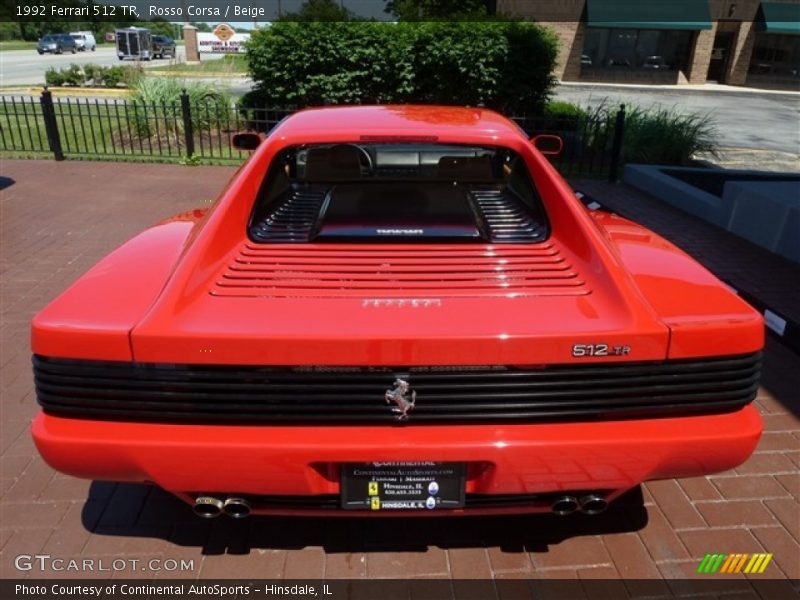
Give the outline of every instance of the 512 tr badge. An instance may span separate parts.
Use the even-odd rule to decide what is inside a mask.
[[[614,356],[625,356],[630,354],[630,346],[611,346],[607,344],[601,343],[599,344],[575,344],[572,348],[572,357]]]

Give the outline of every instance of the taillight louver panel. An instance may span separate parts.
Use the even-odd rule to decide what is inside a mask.
[[[448,297],[529,295],[584,295],[590,292],[584,280],[565,258],[553,241],[534,245],[440,245],[433,249],[404,245],[331,245],[319,244],[293,245],[244,243],[217,279],[211,293],[218,296],[264,297],[413,297],[418,294]]]
[[[398,375],[407,380],[418,397],[410,422],[472,422],[594,419],[734,410],[751,402],[757,392],[761,363],[760,353],[738,357],[645,363],[614,363],[587,365],[555,365],[536,368],[504,367],[450,367],[446,370],[421,367],[320,367],[314,368],[188,365],[161,365],[56,359],[33,357],[37,399],[50,413],[90,418],[208,422],[307,422],[336,424],[346,422],[394,422],[383,395]]]

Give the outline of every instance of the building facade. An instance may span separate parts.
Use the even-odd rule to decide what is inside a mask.
[[[800,91],[800,0],[635,0],[497,0],[497,11],[534,20],[555,30],[561,42],[556,76],[563,81],[596,81],[663,84],[700,84],[710,81],[732,85],[785,89]]]

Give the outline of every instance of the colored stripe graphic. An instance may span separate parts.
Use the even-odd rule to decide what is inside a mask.
[[[700,563],[697,569],[697,573],[707,573],[712,574],[716,573],[727,574],[749,573],[756,574],[763,573],[774,554],[760,553],[751,554],[747,553],[735,553],[733,554],[706,554]]]
[[[720,573],[727,573],[732,572],[732,568],[736,563],[740,555],[738,554],[730,554],[720,570]]]

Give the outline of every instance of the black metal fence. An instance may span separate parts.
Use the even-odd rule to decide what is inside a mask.
[[[193,102],[185,92],[177,103],[165,104],[149,104],[125,99],[69,98],[54,99],[50,91],[45,90],[40,97],[0,96],[0,151],[27,154],[51,154],[57,161],[67,158],[167,160],[186,160],[212,162],[242,162],[249,154],[232,148],[229,141],[233,133],[248,130],[267,132],[294,110],[288,109],[269,109],[234,106],[213,100]],[[558,134],[564,142],[563,152],[550,158],[562,175],[572,177],[605,177],[614,182],[619,172],[624,126],[624,106],[616,114],[598,113],[580,117],[559,118],[525,115],[511,117],[531,136],[544,133]]]

